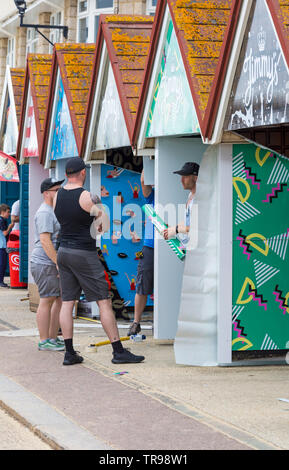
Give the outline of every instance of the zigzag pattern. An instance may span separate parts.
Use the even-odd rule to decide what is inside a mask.
[[[257,291],[257,289],[251,289],[249,286],[249,295],[251,295],[253,300],[253,301],[257,301],[259,305],[260,306],[264,307],[264,310],[267,311],[267,300],[264,300],[262,294],[258,294]]]
[[[282,192],[283,192],[283,187],[288,185],[286,183],[282,183],[281,186],[279,182],[278,185],[276,187],[272,188],[272,192],[269,194],[267,194],[267,196],[266,200],[264,200],[261,202],[268,203],[268,202],[271,203],[272,201],[272,199],[277,198],[279,193]]]
[[[247,178],[252,180],[252,184],[257,186],[259,191],[260,187],[261,180],[257,179],[257,175],[254,173],[253,173],[251,168],[246,166],[245,167],[245,171]]]
[[[243,328],[240,324],[240,320],[238,320],[236,319],[233,324],[234,326],[234,331],[236,331],[238,335],[238,337],[242,337],[242,336],[246,337],[248,335],[244,333],[244,326]]]
[[[282,295],[282,291],[278,289],[278,285],[276,285],[275,290],[273,293],[276,297],[276,302],[279,303],[279,308],[283,311],[283,315],[285,315],[287,311],[288,306],[286,306],[286,300]]]
[[[244,253],[247,257],[247,260],[249,260],[251,256],[252,250],[250,246],[250,244],[245,241],[246,237],[246,236],[242,234],[242,230],[239,231],[239,235],[236,239],[240,241],[240,247],[243,248],[243,255]]]

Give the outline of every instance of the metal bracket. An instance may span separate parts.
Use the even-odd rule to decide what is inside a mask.
[[[63,35],[66,40],[68,37],[68,26],[48,25],[42,25],[36,24],[38,25],[32,24],[24,24],[23,21],[24,13],[23,13],[19,15],[20,17],[20,27],[33,28],[46,40],[53,46],[54,45],[43,33],[39,31],[39,28],[44,29],[54,29],[63,30]]]

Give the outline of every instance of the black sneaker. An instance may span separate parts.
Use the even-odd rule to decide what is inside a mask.
[[[112,363],[116,364],[131,363],[138,363],[142,362],[145,358],[144,356],[139,356],[135,355],[128,350],[126,349],[122,349],[124,350],[120,353],[113,353],[113,356]]]
[[[68,352],[65,352],[64,361],[63,360],[63,365],[72,365],[77,364],[83,362],[83,357],[77,354],[77,352],[74,353],[76,354],[72,354]]]
[[[0,282],[0,287],[9,288],[9,285],[3,282],[1,284]]]
[[[127,336],[133,336],[139,333],[140,333],[141,329],[140,323],[136,322],[133,322],[127,334]]]

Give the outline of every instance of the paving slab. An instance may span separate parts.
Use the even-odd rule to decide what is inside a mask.
[[[83,364],[70,367],[62,367],[63,353],[37,351],[35,314],[29,311],[27,302],[20,302],[23,293],[4,289],[0,291],[0,373],[4,379],[11,381],[29,394],[33,404],[35,397],[48,407],[53,415],[61,416],[88,434],[95,442],[87,445],[92,447],[100,445],[104,448],[137,450],[174,449],[189,450],[202,449],[289,449],[288,417],[289,405],[278,398],[289,399],[288,385],[288,366],[268,365],[264,367],[212,368],[191,367],[176,365],[174,360],[173,341],[160,341],[153,338],[149,323],[145,324],[147,339],[141,343],[128,342],[124,345],[137,354],[145,353],[146,359],[142,364],[115,365],[111,363],[111,345],[98,348],[97,353],[88,353],[86,348],[89,344],[106,338],[100,324],[76,320],[74,342],[85,359]],[[36,428],[45,424],[45,431],[50,437],[57,428],[54,424],[37,419],[32,425]],[[75,447],[75,441],[63,443],[63,448]],[[127,322],[120,329],[121,336],[126,334]],[[114,375],[118,372],[128,372],[123,375]],[[0,401],[2,391],[0,385]]]
[[[57,435],[57,443],[66,439],[64,449],[75,449],[79,435],[72,426],[71,432],[67,433],[71,422],[76,423],[99,443],[105,443],[96,447],[132,450],[138,449],[147,450],[158,449],[162,450],[173,449],[249,449],[249,447],[236,440],[173,409],[120,381],[109,378],[97,371],[81,365],[66,367],[61,365],[63,354],[52,352],[39,352],[32,341],[25,338],[17,338],[2,338],[0,344],[0,372],[2,376],[0,383],[0,400],[19,414],[23,413],[26,420],[35,428],[40,429],[53,440],[53,432]],[[78,443],[80,449],[90,448],[91,440],[87,438],[87,445],[82,444],[86,441],[85,435]],[[5,354],[7,360],[1,361]],[[25,366],[22,362],[25,357]],[[18,385],[13,388],[13,383]],[[59,432],[64,437],[58,436]]]

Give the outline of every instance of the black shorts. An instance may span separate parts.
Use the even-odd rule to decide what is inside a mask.
[[[83,291],[88,302],[102,300],[110,298],[108,284],[105,278],[105,274],[103,266],[98,256],[97,251],[92,251],[75,249],[60,247],[58,251],[57,262],[59,270],[62,301],[68,301],[79,300],[82,291]]]
[[[140,295],[149,295],[153,294],[154,290],[154,249],[149,247],[144,246],[142,250],[143,256],[139,261],[138,266],[136,284],[136,293]]]

